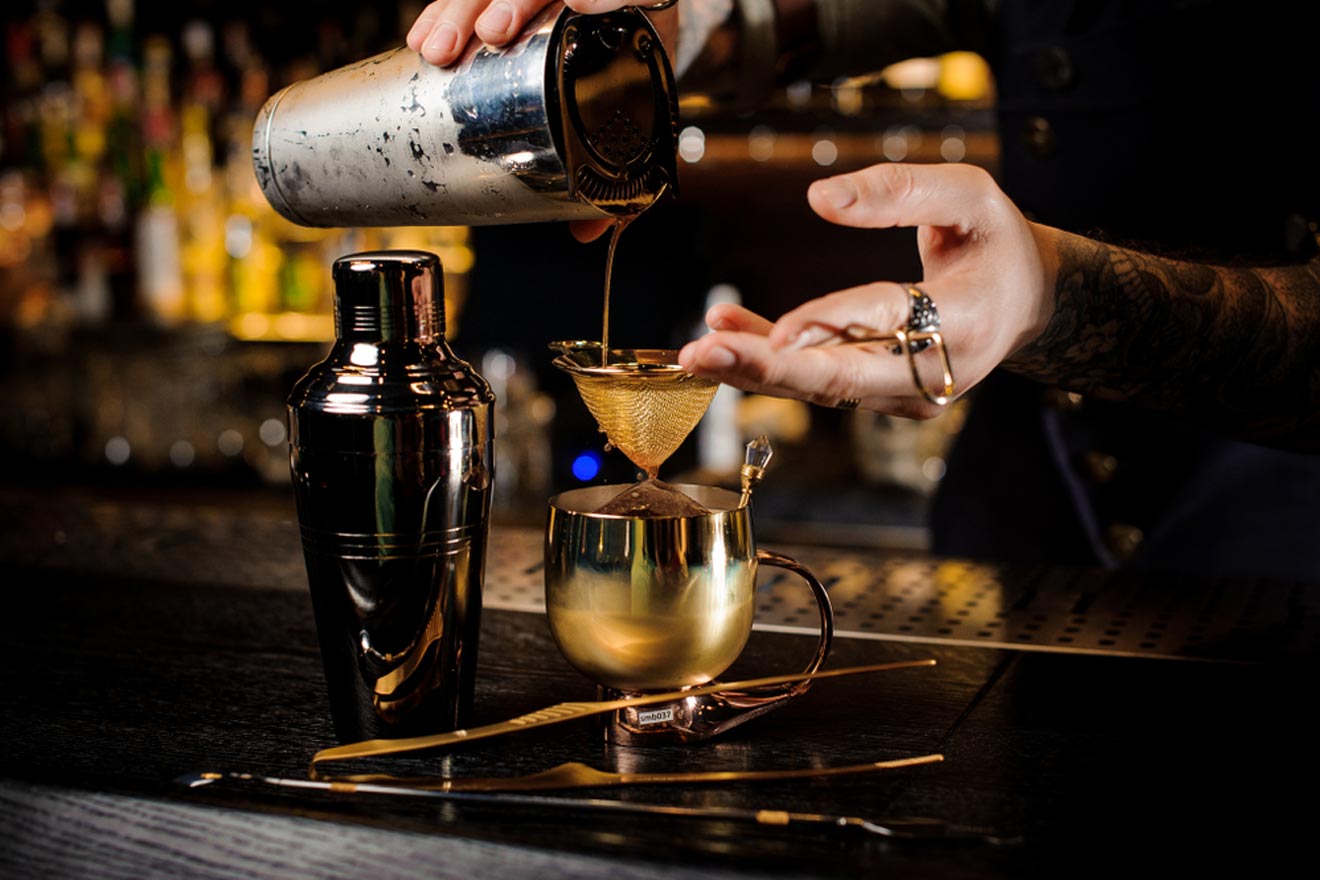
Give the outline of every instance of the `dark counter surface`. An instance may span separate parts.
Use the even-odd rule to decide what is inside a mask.
[[[0,645],[0,876],[607,876],[1049,876],[1245,867],[1268,877],[1304,853],[1317,774],[1308,726],[1320,591],[1308,585],[1146,581],[1102,573],[1011,570],[872,552],[791,548],[816,566],[836,567],[829,586],[842,615],[831,667],[931,656],[939,666],[818,683],[806,697],[707,744],[640,750],[605,745],[591,721],[579,721],[423,757],[380,761],[387,773],[525,774],[571,759],[609,770],[756,769],[847,764],[940,752],[945,762],[864,776],[803,782],[581,790],[546,797],[756,810],[775,809],[872,819],[933,818],[1023,841],[1015,846],[933,839],[900,841],[822,825],[767,827],[741,821],[628,815],[563,805],[431,801],[220,783],[190,790],[174,780],[205,769],[303,777],[310,754],[332,742],[312,618],[289,508],[225,499],[124,498],[0,491]],[[559,658],[534,597],[536,532],[497,528],[488,578],[474,725],[511,717],[551,703],[592,698],[592,687]],[[991,598],[1006,629],[990,640],[939,634],[946,626],[860,614],[859,572],[880,573],[884,604],[900,603],[905,589],[935,606],[978,572],[999,586]],[[1114,651],[1008,636],[1057,630],[1122,596],[1111,611],[1186,630],[1180,640]],[[804,661],[814,640],[775,615],[779,585],[766,583],[762,627],[730,676],[793,670]],[[1191,641],[1183,607],[1206,608],[1206,596],[1236,607],[1234,621]]]

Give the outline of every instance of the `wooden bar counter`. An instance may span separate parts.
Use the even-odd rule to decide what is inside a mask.
[[[385,772],[463,776],[519,775],[571,760],[619,771],[728,770],[832,766],[940,753],[944,762],[850,777],[783,782],[635,787],[546,792],[547,801],[442,800],[298,790],[225,781],[190,789],[176,780],[201,770],[305,778],[309,757],[333,740],[291,503],[2,490],[0,496],[0,877],[808,877],[1190,876],[1193,872],[1239,870],[1275,877],[1308,853],[1318,775],[1310,723],[1320,619],[1320,588],[1302,584],[1213,583],[1078,570],[1020,569],[817,547],[784,547],[822,574],[839,612],[840,634],[827,667],[930,657],[938,666],[818,682],[802,699],[705,744],[641,749],[605,745],[597,725],[585,720],[376,765]],[[559,657],[537,605],[537,530],[498,526],[492,536],[474,726],[563,701],[594,699],[593,687]],[[792,584],[763,581],[760,625],[730,677],[794,671],[815,642],[784,610]],[[741,811],[771,810],[865,819],[908,834],[896,838],[830,823],[759,824],[736,817],[658,816],[590,806],[587,800]]]

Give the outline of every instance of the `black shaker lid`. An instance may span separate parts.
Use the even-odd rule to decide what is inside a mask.
[[[427,449],[452,449],[485,442],[490,438],[493,395],[488,384],[467,362],[454,355],[445,342],[442,269],[439,257],[426,251],[392,250],[354,253],[334,261],[336,345],[296,383],[289,396],[292,437],[296,446],[341,452],[373,451],[380,441],[380,427],[400,418],[409,421]],[[445,413],[444,418],[421,418],[423,413]]]
[[[335,289],[335,327],[338,338],[381,342],[404,341],[428,342],[444,340],[445,325],[442,266],[437,255],[425,251],[392,250],[355,253],[338,258],[332,266]]]

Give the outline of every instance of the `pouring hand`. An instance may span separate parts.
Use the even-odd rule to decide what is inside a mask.
[[[434,0],[422,10],[407,34],[406,43],[412,50],[420,52],[427,62],[444,67],[458,59],[473,34],[491,46],[503,46],[515,38],[531,18],[556,0]],[[604,13],[629,5],[648,6],[653,0],[564,0],[565,5],[581,13]],[[663,40],[669,45],[676,29],[671,11],[657,14],[653,19]]]
[[[884,164],[814,183],[807,194],[813,210],[832,223],[861,228],[916,227],[925,280],[920,285],[940,310],[944,338],[960,393],[978,382],[1006,357],[1043,332],[1054,306],[1054,248],[1046,241],[1055,231],[1028,222],[985,172],[972,166]],[[891,354],[892,343],[847,344],[847,328],[858,324],[884,333],[908,323],[910,298],[905,284],[879,281],[809,301],[772,323],[742,308],[716,305],[706,317],[713,332],[690,343],[679,354],[680,363],[690,372],[748,390],[833,406],[854,398],[865,408],[907,417],[930,418],[942,408],[919,397],[906,357]],[[938,374],[934,352],[916,356],[930,375]]]
[[[473,35],[492,46],[503,46],[513,40],[536,14],[557,0],[434,0],[422,10],[407,34],[406,41],[409,48],[420,53],[431,65],[446,66],[457,60]],[[626,6],[649,6],[656,0],[562,0],[569,7],[581,13],[604,13]],[[672,48],[677,34],[677,8],[664,11],[648,13],[664,43]],[[609,220],[575,222],[569,225],[572,233],[580,242],[590,242],[600,237],[611,225]]]

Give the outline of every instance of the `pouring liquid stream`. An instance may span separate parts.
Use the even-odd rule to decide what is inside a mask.
[[[662,515],[655,511],[664,510],[671,516],[698,515],[709,513],[657,478],[659,468],[700,419],[716,389],[716,383],[683,374],[674,357],[676,352],[658,349],[621,351],[615,360],[610,340],[610,305],[615,259],[621,234],[636,218],[636,212],[613,216],[605,267],[601,342],[597,356],[595,342],[552,344],[561,353],[554,363],[572,374],[580,394],[606,438],[605,452],[618,448],[642,471],[640,482],[619,497],[620,510],[610,509],[612,515]],[[661,503],[660,495],[680,496],[682,504]]]
[[[610,349],[609,338],[610,309],[611,287],[615,256],[619,240],[624,229],[636,218],[636,214],[620,215],[615,219],[612,226],[605,270],[603,306],[601,366],[608,366]]]

